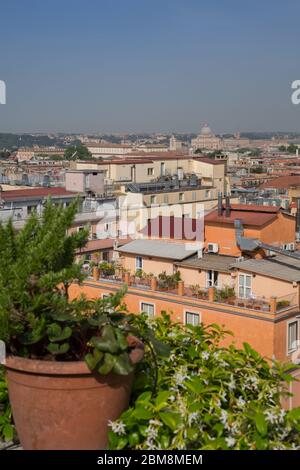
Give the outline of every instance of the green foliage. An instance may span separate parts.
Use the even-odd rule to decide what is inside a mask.
[[[4,371],[4,367],[0,366],[0,441],[9,441],[13,440],[14,434],[14,425],[13,425],[11,409],[9,402],[7,384]]]
[[[80,144],[76,145],[67,147],[64,153],[64,158],[67,160],[90,160],[92,159],[92,155],[86,147]]]
[[[75,203],[64,209],[53,205],[49,200],[40,221],[34,213],[21,231],[16,232],[10,222],[6,225],[0,225],[0,339],[6,341],[8,353],[35,359],[72,361],[85,359],[90,369],[96,370],[101,374],[112,372],[123,375],[129,374],[133,369],[130,359],[131,346],[128,337],[134,335],[140,337],[140,331],[136,328],[131,315],[127,315],[126,308],[120,303],[127,288],[106,299],[87,300],[83,297],[69,301],[68,290],[71,283],[82,280],[81,265],[75,263],[75,253],[78,248],[84,245],[88,234],[88,230],[68,233],[75,215],[77,207]],[[143,332],[146,338],[146,331],[143,327]]]
[[[102,261],[99,266],[101,273],[105,275],[106,276],[114,275],[115,273],[115,266],[111,263],[109,263],[105,261]]]
[[[158,275],[158,285],[160,289],[173,289],[177,286],[177,282],[181,280],[181,276],[180,271],[178,271],[171,275],[169,275],[164,271]]]
[[[136,377],[131,407],[121,415],[120,419],[109,424],[111,428],[109,433],[110,449],[120,449],[127,448],[148,450],[159,449],[205,449],[210,450],[225,449],[241,450],[300,449],[300,408],[285,412],[281,407],[280,401],[283,394],[282,383],[291,380],[287,367],[275,362],[271,365],[245,342],[243,349],[238,349],[232,345],[226,348],[220,346],[220,341],[228,334],[217,325],[203,326],[182,325],[171,323],[170,318],[163,312],[163,317],[150,320],[143,316],[137,318],[142,330],[146,321],[156,336],[163,344],[171,349],[171,355],[157,357],[158,374],[156,392],[152,393],[151,357],[146,357]]]
[[[225,286],[221,289],[217,289],[215,292],[215,301],[219,301],[220,302],[223,300],[225,300],[235,296],[235,290],[233,287],[227,286]]]

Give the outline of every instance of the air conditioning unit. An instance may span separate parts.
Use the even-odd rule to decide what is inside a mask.
[[[246,259],[242,256],[236,258],[236,263],[239,263],[245,260]]]
[[[296,247],[294,242],[287,244],[288,248],[286,248],[290,251],[295,251]]]
[[[218,253],[219,249],[219,245],[216,243],[208,243],[208,253]]]

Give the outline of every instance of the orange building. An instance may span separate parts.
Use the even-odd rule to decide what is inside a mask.
[[[162,310],[167,311],[174,321],[196,324],[202,322],[206,324],[216,323],[234,333],[226,339],[226,343],[233,342],[239,347],[244,342],[248,342],[265,357],[282,361],[292,361],[298,348],[299,335],[300,281],[300,258],[292,250],[295,237],[295,219],[276,208],[249,206],[237,206],[229,210],[215,211],[205,218],[204,242],[199,250],[199,242],[193,246],[190,240],[178,240],[157,237],[157,233],[149,233],[146,239],[133,240],[118,249],[122,266],[118,266],[114,276],[100,275],[99,279],[88,279],[80,286],[74,284],[71,288],[71,295],[76,296],[83,292],[91,299],[116,293],[123,283],[129,285],[125,300],[129,311],[137,313],[144,311],[150,316],[160,315]],[[300,385],[293,385],[295,396],[289,405],[300,406]],[[241,220],[243,229],[242,235],[236,229],[235,219]],[[172,275],[179,271],[181,280],[175,284]],[[274,246],[274,252],[263,247],[260,243]]]

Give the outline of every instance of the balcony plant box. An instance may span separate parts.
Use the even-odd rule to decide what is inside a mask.
[[[77,203],[72,204],[64,209],[48,201],[44,209],[43,217],[39,218],[33,213],[21,231],[15,231],[11,222],[0,227],[0,340],[5,341],[7,348],[6,370],[8,378],[9,396],[18,435],[24,449],[104,449],[107,445],[107,428],[109,420],[115,420],[128,405],[135,366],[143,357],[143,347],[147,332],[143,326],[141,334],[137,316],[128,314],[121,302],[125,289],[108,298],[88,300],[84,297],[69,299],[69,285],[84,281],[81,264],[75,263],[76,251],[86,243],[88,230],[72,233],[68,232],[76,215]]]

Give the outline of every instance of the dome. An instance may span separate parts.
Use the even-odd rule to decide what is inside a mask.
[[[209,126],[205,125],[204,125],[201,130],[200,133],[201,136],[212,136],[213,134]]]

